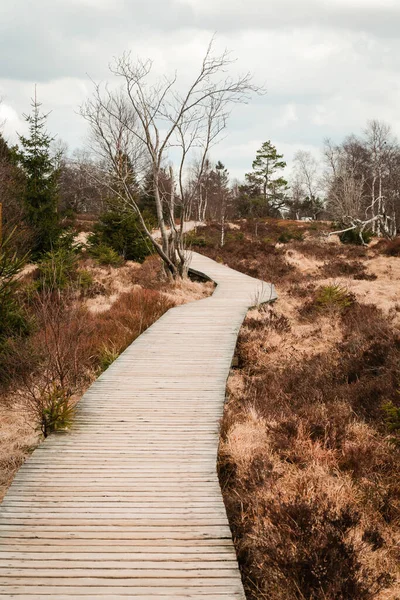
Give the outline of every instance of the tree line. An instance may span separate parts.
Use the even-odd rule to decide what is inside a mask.
[[[11,148],[0,135],[0,194],[6,231],[17,225],[33,258],[47,252],[65,238],[66,225],[81,212],[99,214],[112,211],[117,219],[133,221],[138,232],[163,260],[167,271],[173,277],[183,275],[186,268],[184,224],[188,220],[221,222],[221,244],[224,244],[225,221],[236,218],[254,218],[331,219],[336,221],[340,231],[354,230],[361,235],[368,229],[377,235],[395,236],[397,230],[396,217],[400,209],[400,147],[389,126],[378,121],[370,121],[362,137],[351,135],[340,144],[325,140],[322,161],[302,150],[295,155],[293,172],[287,177],[287,162],[270,140],[264,142],[256,152],[252,166],[242,182],[232,179],[225,164],[210,158],[225,127],[231,110],[235,104],[249,101],[252,95],[264,91],[253,83],[250,74],[235,76],[229,74],[232,61],[229,52],[217,54],[212,40],[192,81],[183,88],[177,76],[153,78],[151,61],[134,60],[129,53],[117,58],[111,68],[111,73],[122,85],[113,88],[94,84],[92,95],[79,110],[88,124],[89,142],[86,151],[76,150],[71,157],[46,130],[46,117],[35,95],[30,115],[24,115],[30,130],[26,136],[19,136],[19,144]],[[154,227],[160,229],[160,241],[151,234]]]

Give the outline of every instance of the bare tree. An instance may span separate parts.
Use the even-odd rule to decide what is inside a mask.
[[[304,187],[307,195],[311,198],[317,196],[318,192],[318,162],[309,151],[298,151],[294,157],[294,161],[297,172],[299,176],[299,179]]]
[[[71,157],[65,157],[62,162],[60,167],[59,188],[59,200],[61,208],[65,210],[71,209],[74,213],[91,212],[101,212],[104,208],[105,200],[108,193],[108,189],[102,182],[102,169],[90,157],[87,152],[80,150],[76,150]]]
[[[212,166],[209,158],[206,158],[203,165],[198,161],[194,162],[191,169],[192,171],[188,186],[189,184],[193,191],[192,217],[200,223],[206,220],[208,213],[208,208],[210,196],[210,192],[212,187]]]
[[[75,295],[72,289],[61,293],[57,290],[49,288],[35,294],[31,300],[39,327],[37,332],[34,347],[29,343],[20,348],[20,360],[25,360],[26,364],[32,365],[32,369],[25,369],[21,375],[22,380],[19,395],[27,410],[33,417],[45,437],[53,431],[70,426],[73,415],[73,396],[79,389],[83,379],[79,366],[82,362],[82,340],[92,333],[88,325],[87,314],[74,305]],[[55,271],[52,275],[56,277]]]
[[[371,218],[372,230],[379,236],[383,234],[391,236],[395,233],[395,217],[393,207],[389,208],[386,182],[389,175],[389,166],[391,155],[393,152],[395,144],[389,125],[376,120],[369,122],[365,131],[366,141],[366,146],[369,152],[370,160],[370,180],[371,202],[367,207],[365,211],[366,218]],[[391,211],[388,215],[388,209]]]
[[[341,233],[352,230],[358,231],[362,243],[364,243],[363,233],[369,228],[379,236],[384,235],[391,238],[396,232],[395,204],[398,194],[396,171],[396,165],[398,161],[398,150],[397,145],[390,133],[390,128],[383,124],[373,120],[368,124],[365,140],[360,140],[353,136],[349,136],[341,146],[334,146],[329,140],[325,144],[325,156],[327,168],[326,177],[328,200],[328,205],[333,216],[343,224],[343,228],[330,234]],[[390,181],[396,185],[391,186]]]
[[[294,157],[294,163],[295,167],[292,185],[292,208],[298,219],[301,213],[308,217],[316,219],[323,209],[323,204],[318,195],[321,190],[321,186],[318,162],[310,152],[304,151],[298,151]]]
[[[114,62],[110,71],[124,82],[122,88],[117,92],[95,85],[93,98],[82,107],[81,112],[90,125],[93,140],[100,155],[112,170],[112,176],[108,177],[107,182],[124,204],[137,213],[146,234],[150,239],[173,277],[185,274],[186,259],[183,240],[183,224],[190,211],[190,206],[201,180],[208,151],[218,138],[225,126],[232,104],[248,101],[251,92],[260,91],[251,81],[250,73],[235,78],[223,75],[232,62],[229,53],[214,54],[213,39],[208,47],[198,72],[185,91],[181,91],[176,73],[172,78],[163,77],[152,84],[152,61],[133,61],[129,53],[124,54]],[[136,199],[129,186],[129,177],[133,171],[140,174],[143,161],[150,166],[154,189],[154,196],[161,239],[161,244],[154,240],[143,219]],[[177,206],[174,194],[174,211],[170,206],[164,210],[160,185],[160,174],[170,158],[172,149],[177,168],[174,177],[180,201],[181,221],[178,228],[175,224],[175,211]],[[193,153],[200,155],[197,185],[185,186],[186,166]]]

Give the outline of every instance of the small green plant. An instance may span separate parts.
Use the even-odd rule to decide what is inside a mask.
[[[94,245],[89,248],[89,255],[99,262],[99,264],[104,265],[108,265],[118,267],[122,265],[124,261],[122,257],[112,248],[104,244]]]
[[[94,282],[92,274],[88,271],[83,269],[78,269],[77,272],[77,282],[79,287],[83,292],[87,292],[92,287]]]
[[[303,241],[304,237],[302,232],[298,230],[285,230],[279,235],[278,239],[278,243],[287,243],[293,240],[298,241]]]
[[[113,345],[109,346],[104,344],[100,351],[99,360],[99,368],[100,372],[104,371],[118,358],[119,354],[117,348]]]
[[[382,411],[383,409],[386,424],[390,432],[395,434],[395,436],[389,440],[397,446],[400,446],[400,408],[393,404],[393,402],[388,402],[382,406]]]
[[[333,309],[343,310],[353,305],[355,300],[354,295],[349,292],[343,287],[336,284],[321,287],[317,291],[314,303],[316,307],[322,310]]]
[[[38,272],[37,289],[42,290],[61,290],[65,289],[76,279],[76,275],[78,259],[78,255],[75,249],[61,246],[61,247],[46,253],[43,258],[38,264]]]
[[[234,242],[243,241],[245,238],[245,236],[243,232],[237,231],[235,232],[229,232],[226,234],[225,241],[226,243],[230,242]]]
[[[200,235],[194,232],[189,232],[186,236],[186,242],[189,247],[192,246],[203,247],[203,248],[207,247],[211,247],[214,245],[212,241],[211,240],[206,238],[204,235]]]
[[[74,410],[71,404],[71,400],[69,394],[60,386],[53,384],[43,393],[38,404],[39,427],[45,437],[54,432],[67,429],[71,426],[74,414]]]

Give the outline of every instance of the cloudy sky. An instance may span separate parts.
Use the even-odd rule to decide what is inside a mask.
[[[211,36],[216,33],[218,47],[228,47],[238,59],[233,69],[240,71],[252,70],[256,82],[266,85],[268,95],[254,98],[249,105],[236,107],[229,122],[227,136],[213,151],[213,158],[223,161],[233,176],[240,177],[250,168],[256,151],[263,141],[270,139],[290,162],[297,149],[307,149],[318,154],[323,139],[327,136],[339,141],[350,132],[361,133],[368,119],[378,118],[390,122],[395,133],[400,137],[400,0],[222,0],[11,0],[0,3],[0,94],[3,98],[0,117],[6,119],[5,135],[15,142],[15,131],[24,132],[23,113],[28,111],[35,84],[44,109],[52,111],[48,128],[68,144],[70,151],[85,144],[86,125],[76,113],[79,105],[92,90],[88,75],[95,80],[109,80],[108,63],[128,48],[136,56],[153,58],[156,73],[168,74],[177,69],[184,79],[197,67]]]

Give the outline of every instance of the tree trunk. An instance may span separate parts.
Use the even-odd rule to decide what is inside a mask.
[[[224,245],[225,241],[225,215],[223,212],[221,219],[221,238],[220,243],[221,249]]]
[[[375,217],[375,189],[376,177],[374,174],[372,185],[371,204],[371,217]],[[375,235],[376,232],[376,225],[375,221],[373,221],[372,226],[372,230]]]
[[[379,172],[379,189],[378,210],[378,214],[381,215],[382,213],[382,203],[383,205],[382,198],[382,179],[381,172]],[[381,223],[379,219],[377,222],[377,234],[379,238],[381,235]]]

